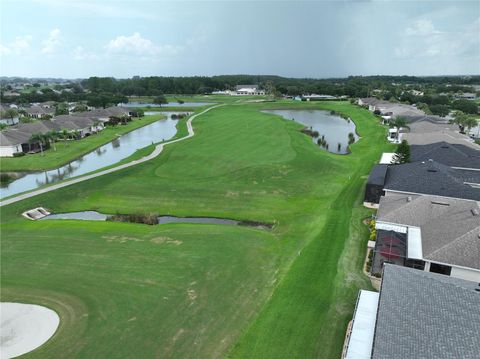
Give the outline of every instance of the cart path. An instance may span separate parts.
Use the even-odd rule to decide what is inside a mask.
[[[197,117],[213,109],[225,105],[223,104],[210,107],[197,114],[195,114],[187,120],[187,126],[188,134],[184,137],[170,141],[165,142],[157,145],[152,153],[140,159],[136,160],[111,168],[95,173],[76,178],[44,188],[36,190],[7,199],[0,202],[0,207],[20,201],[29,198],[65,187],[107,174],[118,171],[125,168],[131,167],[150,160],[156,157],[162,153],[164,146],[185,140],[194,136],[195,134],[192,124],[192,121]]]

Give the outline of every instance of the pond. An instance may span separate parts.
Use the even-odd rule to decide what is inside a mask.
[[[167,215],[157,217],[155,222],[160,225],[164,224],[173,223],[207,224],[234,225],[240,225],[259,228],[265,228],[270,229],[274,226],[271,224],[253,221],[242,221],[230,219],[210,217],[185,217],[165,216]],[[123,222],[146,223],[145,221],[141,222],[132,220],[129,215],[109,215],[94,211],[82,211],[78,212],[73,212],[53,214],[48,215],[38,220],[78,220],[101,221],[105,221],[110,220]]]
[[[328,111],[320,110],[265,110],[264,112],[278,115],[288,120],[293,120],[303,125],[309,130],[318,132],[318,136],[312,134],[312,140],[316,145],[320,139],[320,143],[319,147],[337,154],[349,154],[349,145],[357,141],[359,137],[356,133],[356,127],[353,120],[345,119],[336,114],[334,115]]]
[[[171,118],[171,115],[177,112],[164,112],[168,118],[164,120],[160,120],[123,135],[109,143],[100,147],[70,163],[54,170],[21,174],[10,173],[11,180],[1,179],[0,198],[3,198],[50,184],[69,178],[88,173],[116,163],[128,157],[138,150],[154,143],[160,142],[172,138],[177,132],[176,126],[178,121]]]
[[[143,107],[141,108],[148,107],[199,107],[208,105],[212,105],[215,103],[205,102],[185,102],[181,103],[177,102],[170,102],[167,104],[160,105],[151,103],[130,102],[126,104],[121,104],[122,107]]]

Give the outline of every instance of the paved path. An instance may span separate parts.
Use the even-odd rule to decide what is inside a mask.
[[[211,109],[223,106],[223,104],[207,108],[201,112],[190,117],[187,122],[188,135],[184,137],[163,143],[157,145],[152,153],[138,160],[136,160],[111,168],[95,173],[76,178],[44,188],[36,190],[7,199],[0,202],[0,207],[10,204],[45,193],[52,191],[94,178],[98,177],[126,168],[134,166],[152,159],[158,156],[163,150],[164,146],[185,140],[194,136],[195,133],[191,122],[197,117],[211,110]]]

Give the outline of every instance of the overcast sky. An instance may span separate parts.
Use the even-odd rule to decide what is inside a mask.
[[[337,77],[380,74],[407,75],[480,74],[480,1],[353,1],[220,1],[166,2],[162,1],[12,0],[0,0],[1,33],[0,44],[0,76],[56,77],[73,78],[95,76],[112,76],[122,78],[134,76],[164,75],[271,74],[295,77]]]

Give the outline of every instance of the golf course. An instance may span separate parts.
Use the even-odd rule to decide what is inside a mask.
[[[346,101],[305,102],[284,100],[269,102],[229,101],[199,116],[193,122],[195,136],[165,147],[159,156],[137,165],[1,207],[1,301],[37,304],[53,309],[61,316],[58,330],[48,342],[24,357],[33,358],[339,358],[348,322],[351,318],[359,288],[370,289],[370,282],[361,272],[369,233],[362,221],[372,213],[362,206],[364,185],[370,170],[383,153],[393,149],[385,140],[386,130],[371,113]],[[323,150],[301,131],[303,125],[263,111],[272,109],[322,109],[346,115],[355,123],[360,140],[350,146],[351,154],[339,155]],[[266,227],[176,223],[160,225],[98,221],[60,220],[30,221],[21,216],[22,212],[40,206],[54,213],[92,210],[108,214],[151,214],[184,217],[212,217],[271,224],[273,228]],[[46,162],[37,164],[40,169],[65,159],[52,157]],[[7,168],[17,168],[12,157]],[[152,146],[138,152],[145,156]],[[176,136],[187,133],[182,126]]]

